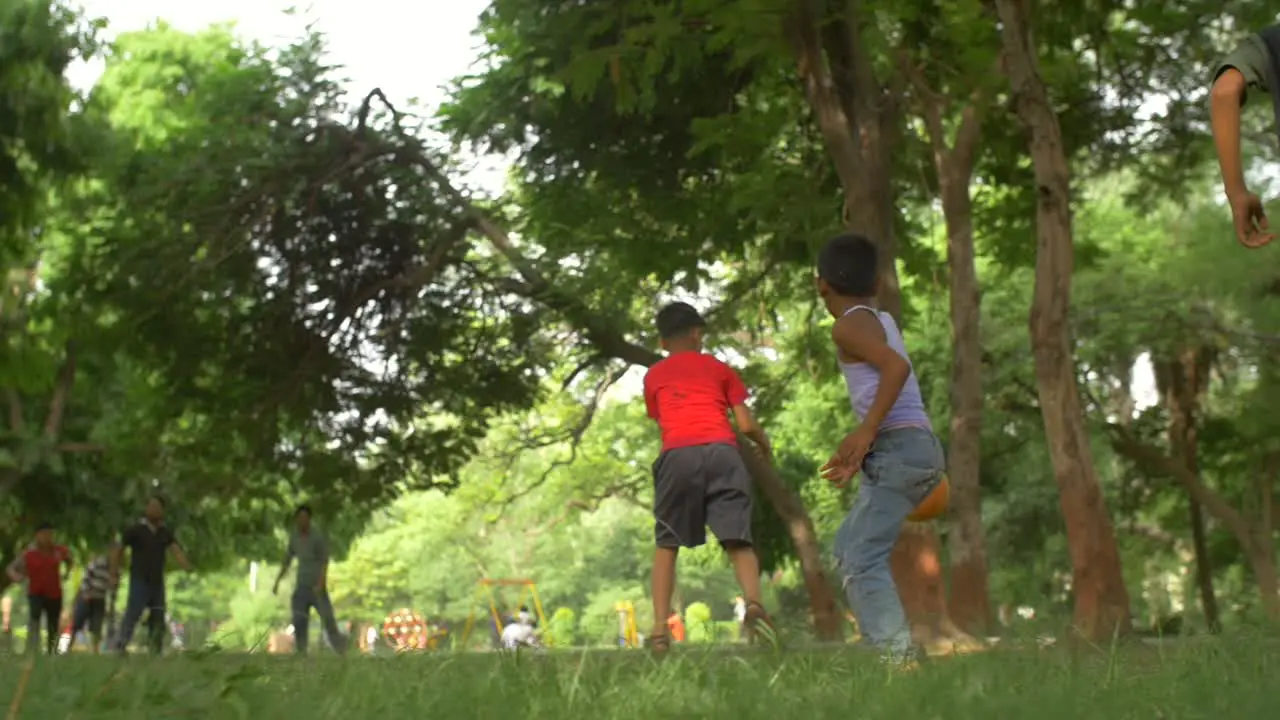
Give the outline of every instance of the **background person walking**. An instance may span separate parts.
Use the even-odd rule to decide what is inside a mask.
[[[308,505],[300,505],[295,513],[295,528],[290,537],[280,572],[273,586],[273,594],[278,592],[280,583],[295,558],[298,562],[295,586],[291,600],[292,620],[295,631],[295,649],[298,654],[306,653],[308,644],[310,611],[313,607],[319,616],[331,646],[339,653],[345,652],[345,639],[339,631],[327,590],[327,572],[329,560],[328,542],[323,534],[311,525],[312,513]]]

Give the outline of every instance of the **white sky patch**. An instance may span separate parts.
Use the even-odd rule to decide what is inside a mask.
[[[216,2],[197,2],[193,0],[79,0],[88,17],[106,17],[109,23],[104,40],[123,32],[142,30],[160,19],[181,31],[196,32],[215,24],[232,22],[240,36],[273,47],[283,47],[302,36],[309,24],[326,36],[330,61],[340,66],[339,75],[349,80],[344,84],[354,101],[378,86],[402,110],[414,98],[425,112],[433,114],[447,96],[447,85],[469,71],[477,60],[484,41],[473,34],[488,0],[440,0],[415,4],[401,0],[315,0],[309,4],[282,0],[220,0]],[[470,157],[463,155],[470,169],[462,179],[467,186],[494,196],[503,191],[510,163],[495,157]],[[101,75],[103,65],[101,60],[71,68],[68,77],[80,89],[89,89]],[[296,15],[285,14],[292,7],[297,7]]]

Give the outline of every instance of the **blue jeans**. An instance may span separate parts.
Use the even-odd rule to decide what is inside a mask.
[[[137,577],[130,577],[126,608],[122,617],[116,641],[116,648],[122,652],[126,651],[136,626],[140,619],[144,610],[148,611],[149,645],[152,653],[159,654],[162,648],[165,622],[166,602],[164,583],[149,583]]]
[[[299,653],[305,653],[308,647],[310,610],[314,608],[320,617],[325,632],[333,649],[341,654],[345,649],[345,640],[338,629],[330,599],[326,591],[317,592],[312,586],[297,586],[291,597],[292,620],[294,627],[295,650]]]
[[[906,517],[940,482],[945,470],[945,459],[940,443],[931,431],[922,428],[907,427],[893,429],[880,433],[863,462],[860,486],[850,511],[836,533],[834,553],[847,599],[865,641],[896,658],[904,657],[911,649],[911,634],[890,568],[890,556]]]

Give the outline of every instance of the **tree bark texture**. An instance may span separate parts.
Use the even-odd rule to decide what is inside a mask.
[[[900,119],[898,104],[903,88],[888,86],[877,80],[860,24],[867,15],[860,0],[844,2],[840,13],[828,16],[825,4],[814,0],[795,0],[785,28],[797,62],[798,75],[844,193],[844,224],[849,231],[863,234],[877,244],[881,285],[877,304],[901,323],[902,300],[896,266],[898,241],[895,236],[891,155]],[[937,556],[938,539],[930,525],[908,526],[893,551],[892,562],[896,582],[911,624],[925,634],[930,628],[955,629],[947,614],[941,569]],[[926,644],[936,638],[917,636]]]
[[[1198,450],[1198,427],[1201,403],[1208,389],[1209,374],[1216,354],[1211,346],[1197,347],[1193,344],[1178,351],[1175,357],[1154,360],[1157,386],[1170,418],[1168,432],[1169,444],[1172,458],[1194,475],[1199,475]],[[1188,492],[1187,500],[1196,570],[1195,574],[1197,591],[1206,625],[1211,632],[1218,632],[1221,626],[1213,579],[1213,570],[1207,547],[1205,522],[1200,502]]]
[[[964,631],[985,635],[993,625],[988,584],[988,572],[981,508],[980,465],[983,404],[980,287],[977,275],[971,185],[988,97],[981,87],[973,91],[959,113],[959,124],[953,140],[948,139],[944,119],[953,104],[933,89],[922,71],[905,54],[900,65],[910,82],[929,137],[946,229],[952,351],[948,468],[951,490],[951,505],[949,509],[950,617]]]
[[[1038,396],[1063,513],[1073,569],[1072,590],[1075,599],[1074,620],[1077,631],[1089,639],[1102,640],[1131,631],[1130,599],[1124,581],[1115,534],[1094,465],[1077,384],[1068,317],[1073,260],[1073,246],[1069,168],[1058,119],[1050,101],[1031,34],[1030,3],[1026,0],[996,0],[1007,74],[1017,115],[1028,133],[1036,187],[1036,222],[1037,244],[1034,293],[1030,324]]]

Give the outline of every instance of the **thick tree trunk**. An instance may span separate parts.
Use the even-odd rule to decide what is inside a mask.
[[[1023,0],[996,0],[1006,65],[1017,113],[1030,135],[1030,150],[1037,189],[1037,247],[1034,296],[1030,322],[1038,394],[1053,468],[1059,491],[1073,568],[1074,620],[1077,631],[1090,639],[1105,640],[1114,634],[1131,632],[1129,595],[1125,586],[1115,534],[1095,470],[1076,379],[1068,319],[1073,258],[1073,245],[1068,164],[1058,121],[1039,70],[1038,56],[1032,39],[1028,3]]]
[[[843,635],[842,621],[836,609],[835,595],[824,571],[821,549],[815,528],[801,500],[770,465],[751,452],[744,452],[743,456],[758,487],[786,526],[801,566],[810,601],[816,637],[821,640],[839,640]],[[506,231],[475,209],[470,212],[472,224],[515,269],[521,279],[520,293],[563,314],[567,321],[576,326],[603,355],[636,365],[649,366],[661,359],[655,352],[631,343],[608,321],[595,314],[576,298],[562,293],[515,247]],[[454,198],[464,207],[469,206],[465,197],[458,192]],[[738,436],[744,447],[750,441]]]
[[[949,607],[951,617],[959,626],[972,633],[986,633],[992,622],[988,585],[988,573],[981,507],[980,468],[982,412],[983,407],[979,293],[976,271],[969,189],[966,181],[963,190],[944,185],[944,198],[949,194],[953,196],[949,202],[944,199],[944,211],[951,206],[946,218],[948,238],[948,260],[950,267],[950,303],[952,326],[952,370],[950,390],[951,412],[948,458],[948,472],[952,490],[950,514],[951,532],[949,536],[951,593]]]

